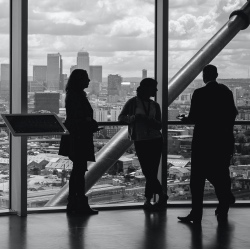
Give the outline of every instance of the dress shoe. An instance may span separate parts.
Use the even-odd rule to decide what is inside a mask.
[[[233,205],[236,201],[236,200],[233,194],[230,195],[229,205]],[[219,213],[219,207],[217,207],[215,211],[215,212],[216,217]]]
[[[164,193],[160,195],[159,194],[159,199],[157,203],[158,206],[164,205],[165,206],[169,197],[168,196],[168,195]]]
[[[190,213],[188,216],[182,217],[177,217],[181,222],[186,223],[191,223],[191,222],[195,225],[201,225],[201,219],[194,218]]]
[[[91,208],[89,205],[88,207],[82,208],[84,209],[79,209],[75,210],[75,214],[86,215],[94,215],[99,213],[99,211]]]
[[[217,221],[220,222],[227,222],[228,220],[228,215],[226,214],[218,214],[217,217]]]
[[[143,209],[150,211],[153,211],[154,208],[150,201],[145,201],[143,207]]]

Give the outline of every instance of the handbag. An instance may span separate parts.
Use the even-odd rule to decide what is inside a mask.
[[[59,150],[58,155],[67,156],[69,156],[70,152],[70,135],[62,135],[61,138]]]

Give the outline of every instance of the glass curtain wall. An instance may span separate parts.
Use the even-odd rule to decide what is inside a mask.
[[[9,50],[10,28],[9,29],[10,17],[9,15],[10,11],[10,4],[9,0],[0,1],[0,16],[1,20],[0,33],[1,46],[0,51],[0,73],[1,77],[0,90],[0,114],[5,114],[9,113],[10,81]],[[5,126],[2,118],[0,116],[0,209],[9,209],[9,176],[10,178],[9,171],[9,133]]]
[[[29,0],[28,45],[28,113],[34,113],[55,112],[64,122],[65,118],[65,86],[72,70],[78,68],[87,70],[91,80],[87,92],[88,98],[94,110],[94,118],[99,122],[115,122],[123,106],[127,100],[136,95],[136,89],[143,77],[154,77],[154,14],[155,10],[154,1],[131,0],[117,1],[113,0],[107,1],[99,1],[95,0],[89,1],[76,0],[60,1],[43,1]],[[58,155],[60,136],[28,137],[28,207],[42,207],[68,182],[73,163],[67,158]],[[142,174],[139,163],[132,145],[124,154],[113,167],[108,170],[88,193],[91,204],[101,204],[123,202],[132,202],[143,201],[145,180]],[[120,130],[121,126],[107,123],[102,131],[94,134],[96,153]]]
[[[231,13],[235,10],[241,8],[246,1],[229,1],[213,0],[198,3],[194,1],[178,5],[178,2],[170,1],[169,40],[169,77],[173,77],[200,48],[227,22]],[[239,33],[223,50],[211,63],[217,66],[219,76],[217,81],[226,85],[232,90],[235,102],[239,112],[237,119],[239,121],[250,121],[250,115],[249,89],[250,77],[249,72],[250,64],[249,30],[244,30]],[[190,157],[193,127],[189,125],[180,125],[173,123],[168,126],[168,186],[168,192],[170,197],[170,201],[179,200],[190,200],[190,191],[189,187],[191,158]],[[234,126],[235,140],[235,153],[230,165],[231,187],[233,192],[237,200],[249,200],[250,196],[249,155],[249,126],[242,124],[242,123]],[[171,105],[168,110],[169,120],[176,120],[178,114],[189,114],[191,97],[195,89],[205,86],[200,74],[179,96]],[[206,182],[204,196],[204,200],[217,200],[215,195],[213,186],[208,182]],[[216,144],[216,136],[214,139]]]

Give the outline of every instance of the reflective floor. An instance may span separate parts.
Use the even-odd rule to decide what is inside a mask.
[[[25,218],[14,216],[4,216],[0,217],[0,248],[23,249],[53,249],[98,249],[96,248],[109,249],[162,249],[166,248],[177,249],[212,249],[223,248],[228,249],[232,248],[243,249],[250,248],[250,208],[232,208],[230,211],[230,216],[227,224],[219,225],[214,214],[214,209],[210,208],[205,208],[203,221],[201,230],[185,224],[178,222],[176,217],[188,214],[189,208],[169,208],[166,212],[151,214],[139,209],[122,210],[100,211],[98,215],[88,217],[74,216],[67,216],[66,213],[56,213],[30,214]]]

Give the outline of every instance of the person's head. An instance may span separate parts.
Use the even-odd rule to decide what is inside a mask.
[[[147,98],[154,97],[156,95],[157,89],[157,84],[158,84],[156,80],[151,78],[145,78],[140,82],[140,86],[137,89],[137,95],[142,98]]]
[[[86,70],[80,69],[75,69],[71,74],[68,80],[66,87],[66,92],[70,91],[71,90],[77,91],[81,91],[86,88],[88,87],[90,80],[88,76],[88,74]]]
[[[205,84],[210,81],[212,81],[216,80],[216,79],[218,76],[217,67],[213,65],[209,64],[207,65],[203,68],[203,80]]]

